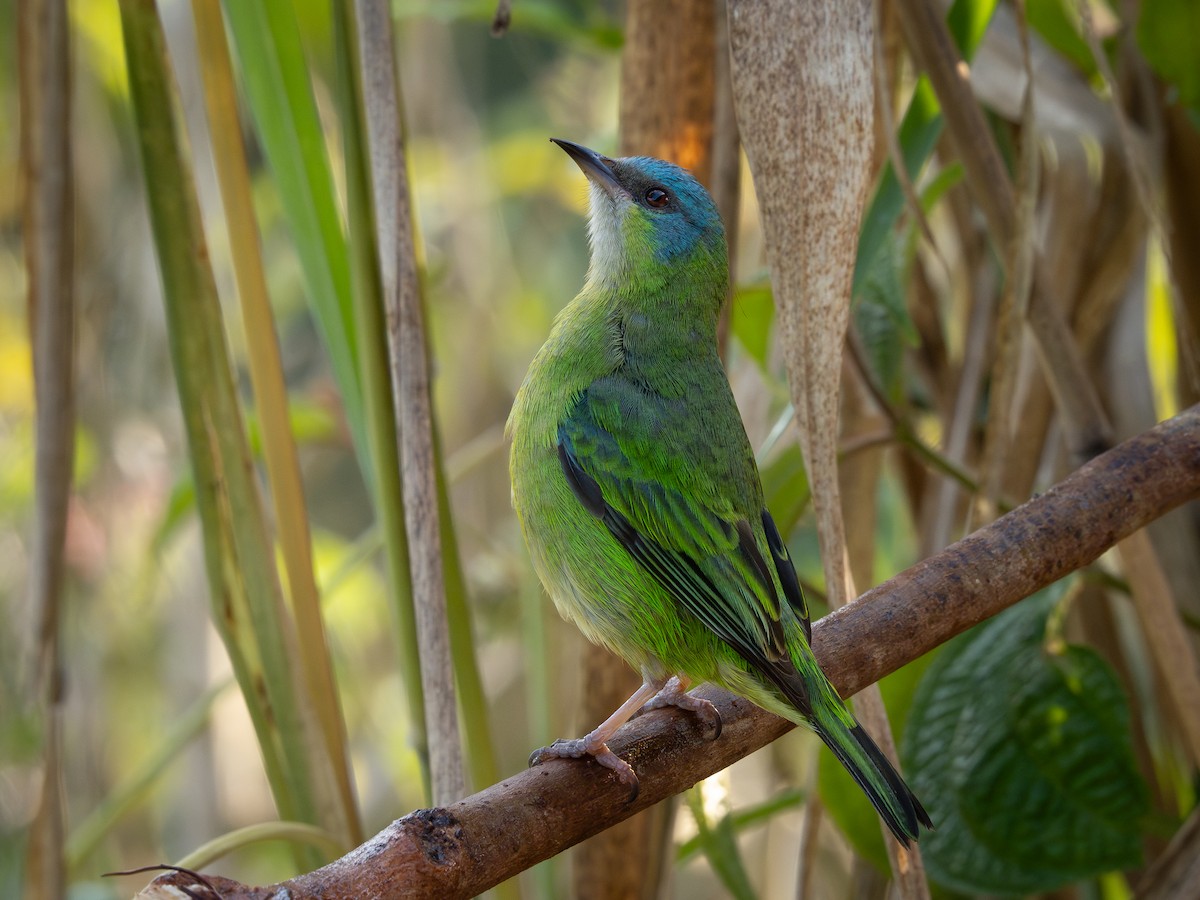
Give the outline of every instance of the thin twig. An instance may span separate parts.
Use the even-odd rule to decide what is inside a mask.
[[[504,36],[507,32],[511,24],[512,8],[512,4],[513,0],[498,0],[497,7],[492,20],[490,31],[492,36],[498,38]]]
[[[952,270],[939,247],[905,163],[892,108],[892,88],[887,69],[884,49],[882,0],[873,0],[873,16],[875,24],[873,45],[877,106],[889,162],[902,193],[910,215],[920,231],[923,238],[944,273],[948,275]]]
[[[982,488],[971,507],[968,531],[995,518],[1008,452],[1013,440],[1012,426],[1023,325],[1027,317],[1035,259],[1034,228],[1040,169],[1034,98],[1035,81],[1032,67],[1028,26],[1023,0],[1018,0],[1015,7],[1025,84],[1021,107],[1021,133],[1014,233],[1005,251],[1007,255],[1006,269],[1008,273],[996,318],[997,347],[991,370],[991,387],[980,467]]]

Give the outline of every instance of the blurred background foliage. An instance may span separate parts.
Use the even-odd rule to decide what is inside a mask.
[[[75,192],[77,425],[59,644],[65,685],[61,766],[70,897],[128,895],[146,878],[101,880],[102,872],[182,858],[219,835],[275,819],[282,806],[212,617],[201,528],[159,271],[163,235],[152,228],[117,0],[75,0],[69,6]],[[580,635],[556,618],[529,566],[510,504],[503,425],[515,390],[556,313],[580,286],[587,261],[584,180],[548,139],[551,135],[615,151],[624,5],[618,2],[517,0],[511,32],[491,38],[492,2],[395,0],[392,14],[442,462],[486,713],[466,734],[490,733],[487,747],[467,747],[473,789],[524,766],[530,749],[592,726],[578,718]],[[1120,564],[1109,558],[1012,618],[1007,642],[971,635],[885,679],[883,690],[907,767],[937,822],[987,808],[988,828],[956,820],[925,844],[939,896],[1067,890],[1066,896],[1122,898],[1195,806],[1194,773],[1177,710],[1162,701],[1163,666],[1145,644]],[[1016,172],[1021,147],[1036,141],[1033,234],[1118,437],[1132,435],[1196,400],[1194,333],[1200,302],[1178,235],[1197,219],[1199,22],[1187,0],[1121,5],[1044,0],[1026,2],[1039,98],[1032,120],[1020,107],[1020,18],[1009,5],[959,0],[950,17],[996,137]],[[326,169],[331,203],[307,236],[294,209],[311,178],[286,181],[287,132],[270,135],[271,95],[253,96],[264,65],[251,12],[226,7],[254,210],[311,533],[311,553],[356,796],[343,831],[313,813],[325,841],[300,855],[284,840],[239,844],[219,869],[250,884],[277,880],[430,801],[404,639],[394,609],[397,573],[383,558],[399,551],[375,513],[382,496],[364,415],[345,397],[364,369],[353,323],[341,348],[330,335],[337,315],[350,320],[347,254],[356,253],[354,107],[345,100],[346,35],[327,1],[264,4],[298,39],[300,75],[283,70],[283,89],[311,90],[316,118],[291,123],[308,164]],[[1013,438],[1001,463],[983,458],[989,403],[995,402],[1003,274],[942,133],[937,100],[901,50],[894,9],[883,3],[889,102],[923,217],[885,175],[864,224],[855,299],[855,363],[848,375],[846,455],[865,462],[851,541],[878,582],[946,545],[969,529],[987,465],[996,470],[985,495],[1005,506],[1048,486],[1075,464],[1027,338],[1006,359]],[[811,897],[884,897],[887,864],[874,815],[809,734],[796,733],[694,788],[674,820],[665,897],[794,896],[798,869]],[[17,3],[0,0],[0,599],[0,895],[19,894],[40,793],[44,710],[31,701],[36,611],[27,597],[34,501],[34,408],[18,171]],[[743,162],[727,362],[773,509],[820,613],[822,576],[804,474],[794,439],[751,180]],[[265,440],[248,370],[255,345],[240,316],[230,229],[217,184],[192,6],[173,0],[158,5],[178,99],[139,115],[179,116],[251,451],[261,461]],[[1200,616],[1196,514],[1183,510],[1154,539],[1194,649]],[[504,888],[508,896],[553,897],[566,893],[567,867],[555,859]],[[329,266],[333,309],[322,312],[314,254]],[[1118,80],[1109,82],[1087,40],[1090,26]],[[1129,158],[1145,164],[1149,207],[1130,173]],[[973,759],[963,728],[997,752]],[[1036,697],[1017,689],[1038,669]],[[1095,841],[1088,816],[1113,827]]]

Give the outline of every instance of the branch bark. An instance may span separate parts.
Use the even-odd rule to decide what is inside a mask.
[[[629,804],[627,789],[592,762],[556,761],[523,772],[445,808],[416,811],[393,823],[365,844],[330,865],[275,886],[254,889],[217,876],[205,879],[228,900],[277,896],[282,888],[293,898],[469,897],[688,787],[779,737],[793,726],[724,691],[706,685],[699,692],[715,703],[725,723],[721,739],[707,743],[698,724],[685,714],[671,709],[640,717],[621,730],[609,746],[636,766],[641,782],[640,796]],[[1195,406],[1092,460],[1056,486],[938,554],[914,566],[815,624],[813,646],[825,671],[844,696],[848,696],[1065,575],[1092,562],[1114,544],[1175,507],[1200,496],[1200,405]],[[180,872],[158,878],[140,896],[167,896],[166,885],[197,884]]]

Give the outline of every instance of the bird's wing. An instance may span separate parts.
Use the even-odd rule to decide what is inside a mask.
[[[807,629],[807,613],[796,577],[776,527],[762,506],[751,451],[740,428],[720,446],[722,438],[711,422],[701,424],[703,440],[696,440],[695,416],[653,397],[628,398],[593,389],[585,392],[558,430],[558,452],[564,474],[583,506],[601,520],[632,557],[679,603],[753,665],[767,670],[789,665],[778,589]]]

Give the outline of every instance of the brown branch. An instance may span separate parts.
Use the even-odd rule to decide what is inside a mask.
[[[593,762],[555,761],[523,772],[445,808],[416,811],[395,822],[358,849],[321,869],[268,888],[248,888],[226,879],[210,878],[227,900],[274,897],[283,888],[295,900],[307,898],[470,897],[684,789],[774,740],[793,726],[724,691],[706,685],[700,692],[715,703],[725,723],[720,740],[709,743],[694,720],[677,711],[662,711],[636,719],[620,731],[610,746],[636,766],[642,789],[636,801],[628,804],[628,790]],[[859,600],[822,619],[814,628],[814,648],[827,675],[847,697],[1032,593],[1092,561],[1117,542],[1178,505],[1200,496],[1200,408],[1199,404],[1089,462],[1058,485],[941,552],[867,592]],[[164,875],[142,894],[170,882],[174,875]]]

